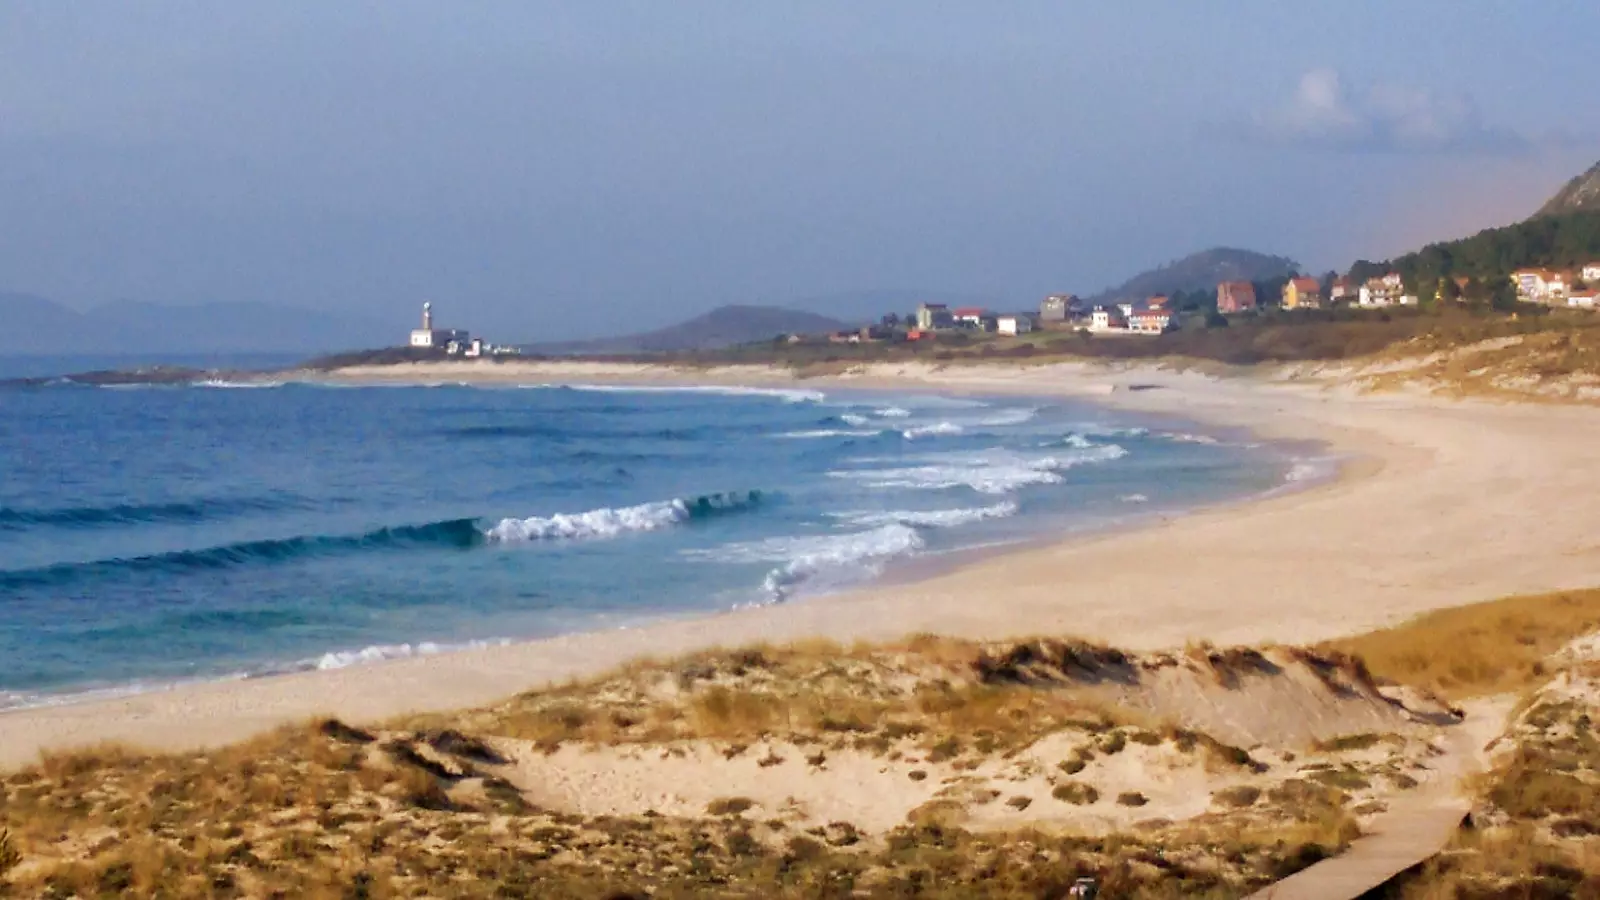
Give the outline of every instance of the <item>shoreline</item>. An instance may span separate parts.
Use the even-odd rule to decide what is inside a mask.
[[[1594,512],[1579,516],[1562,542],[1562,506],[1582,506],[1582,491],[1529,483],[1555,505],[1519,544],[1544,549],[1519,566],[1499,564],[1495,553],[1442,556],[1414,533],[1469,493],[1492,480],[1493,462],[1519,461],[1530,448],[1577,461],[1600,433],[1600,416],[1591,411],[1458,403],[1411,397],[1373,398],[1131,367],[1110,370],[1078,364],[1037,367],[880,367],[887,370],[800,381],[772,371],[661,372],[646,366],[512,364],[488,382],[640,380],[661,384],[883,389],[1079,397],[1127,411],[1171,414],[1276,440],[1318,440],[1349,459],[1335,478],[1309,489],[1238,501],[1101,532],[1060,536],[990,554],[914,581],[884,583],[792,604],[668,619],[654,624],[263,678],[201,683],[127,696],[0,712],[0,768],[27,764],[41,751],[115,740],[161,750],[186,750],[238,740],[285,723],[328,713],[359,722],[483,705],[551,681],[596,674],[640,656],[672,656],[714,646],[820,637],[841,640],[889,640],[923,630],[979,639],[1068,633],[1137,650],[1201,640],[1223,643],[1305,643],[1380,626],[1421,611],[1519,592],[1583,586],[1600,552],[1585,535],[1600,533]],[[1439,536],[1442,547],[1494,538],[1496,494],[1477,492],[1489,504]],[[1391,553],[1373,556],[1371,551],[1387,512],[1400,521]],[[1479,459],[1461,453],[1463,440],[1487,434],[1499,438],[1498,450]],[[437,365],[426,366],[429,381],[457,380]],[[1440,464],[1470,467],[1477,478],[1461,479]],[[1328,529],[1325,542],[1309,540],[1316,527]],[[1167,564],[1150,567],[1148,558],[1164,554]]]
[[[566,636],[648,628],[678,620],[713,621],[728,613],[790,603],[812,603],[886,588],[912,586],[977,563],[1066,542],[1112,537],[1199,513],[1249,505],[1279,496],[1324,488],[1345,477],[1353,459],[1321,456],[1327,446],[1315,441],[1273,440],[1275,461],[1292,467],[1283,480],[1264,489],[1188,504],[1145,509],[1142,499],[1117,516],[1036,530],[1028,534],[926,554],[888,560],[885,569],[865,580],[823,592],[760,602],[750,601],[712,609],[671,609],[625,617],[621,624],[598,621],[570,630],[531,634],[449,638],[401,638],[391,642],[329,648],[302,657],[264,660],[226,670],[168,678],[138,678],[0,694],[0,716],[175,692],[213,684],[227,684],[349,668],[382,665],[402,660],[537,642]],[[832,400],[855,392],[892,403],[899,396],[933,395],[938,397],[1081,402],[1116,412],[1097,398],[1038,391],[1001,393],[887,383],[880,387],[829,384],[826,392]],[[1263,447],[1250,432],[1231,428],[1214,428],[1192,418],[1163,413],[1134,416],[1127,426],[1138,432],[1183,440],[1198,432],[1209,432],[1199,440],[1246,448]],[[820,394],[791,381],[770,387],[729,386],[729,393]],[[622,379],[572,389],[677,390],[677,385],[642,384]],[[1293,468],[1315,461],[1334,462],[1332,468],[1304,479],[1293,477]],[[406,382],[383,383],[384,388],[406,386]],[[682,389],[693,390],[703,385],[685,384]],[[276,386],[289,382],[271,381],[262,386]]]

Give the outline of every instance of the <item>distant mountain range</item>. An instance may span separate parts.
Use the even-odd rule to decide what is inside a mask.
[[[1600,162],[1597,162],[1592,168],[1570,180],[1535,213],[1534,217],[1558,216],[1570,213],[1600,210]]]
[[[0,332],[0,354],[92,354],[229,352],[236,353],[317,353],[395,344],[395,324],[355,316],[255,303],[220,303],[189,307],[122,301],[80,312],[36,295],[0,292],[0,320],[7,324]]]
[[[1292,259],[1233,248],[1212,248],[1138,274],[1121,284],[1088,298],[1092,303],[1126,299],[1140,299],[1159,294],[1171,294],[1180,291],[1213,290],[1219,282],[1232,280],[1263,281],[1290,275],[1300,270],[1299,264]]]
[[[849,323],[814,313],[769,306],[730,305],[718,308],[682,323],[653,331],[602,339],[527,345],[525,350],[535,353],[557,355],[591,355],[651,353],[715,349],[769,339],[788,333],[812,334],[839,330],[850,327]]]

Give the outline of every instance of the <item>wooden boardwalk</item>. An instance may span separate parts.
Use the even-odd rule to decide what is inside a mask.
[[[1351,900],[1381,886],[1397,875],[1427,860],[1441,851],[1455,834],[1470,807],[1464,799],[1455,802],[1417,807],[1409,804],[1378,817],[1369,827],[1368,833],[1351,844],[1345,853],[1321,862],[1249,896],[1248,900]]]
[[[1395,798],[1389,810],[1371,820],[1364,833],[1343,854],[1320,862],[1249,896],[1245,900],[1352,900],[1381,886],[1399,874],[1421,864],[1444,849],[1457,832],[1472,805],[1462,788],[1462,779],[1483,769],[1485,744],[1501,733],[1515,698],[1500,696],[1469,703],[1467,720],[1452,729],[1444,745],[1445,753],[1433,760],[1434,768],[1425,783],[1415,791]]]

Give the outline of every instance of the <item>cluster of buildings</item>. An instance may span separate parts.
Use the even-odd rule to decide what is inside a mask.
[[[1177,311],[1171,306],[1170,299],[1164,295],[1155,295],[1141,303],[1125,302],[1095,306],[1089,313],[1087,328],[1090,332],[1158,335],[1177,326],[1179,318]]]
[[[1561,271],[1538,268],[1518,270],[1510,275],[1519,299],[1526,302],[1591,309],[1600,307],[1600,262],[1592,262],[1575,271]]]
[[[494,345],[486,342],[480,337],[472,337],[466,329],[438,328],[434,326],[431,302],[423,302],[421,327],[410,332],[408,347],[419,349],[442,350],[452,356],[471,358],[490,356],[517,355],[521,351],[515,347]]]

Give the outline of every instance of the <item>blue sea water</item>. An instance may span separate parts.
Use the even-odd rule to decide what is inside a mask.
[[[225,384],[127,388],[53,387],[0,389],[0,707],[51,702],[88,691],[138,689],[180,681],[316,668],[768,603],[804,602],[954,551],[1010,543],[1071,529],[1091,529],[1278,489],[1308,471],[1296,451],[1072,402],[835,391],[538,386],[332,387],[292,383],[250,388]]]

